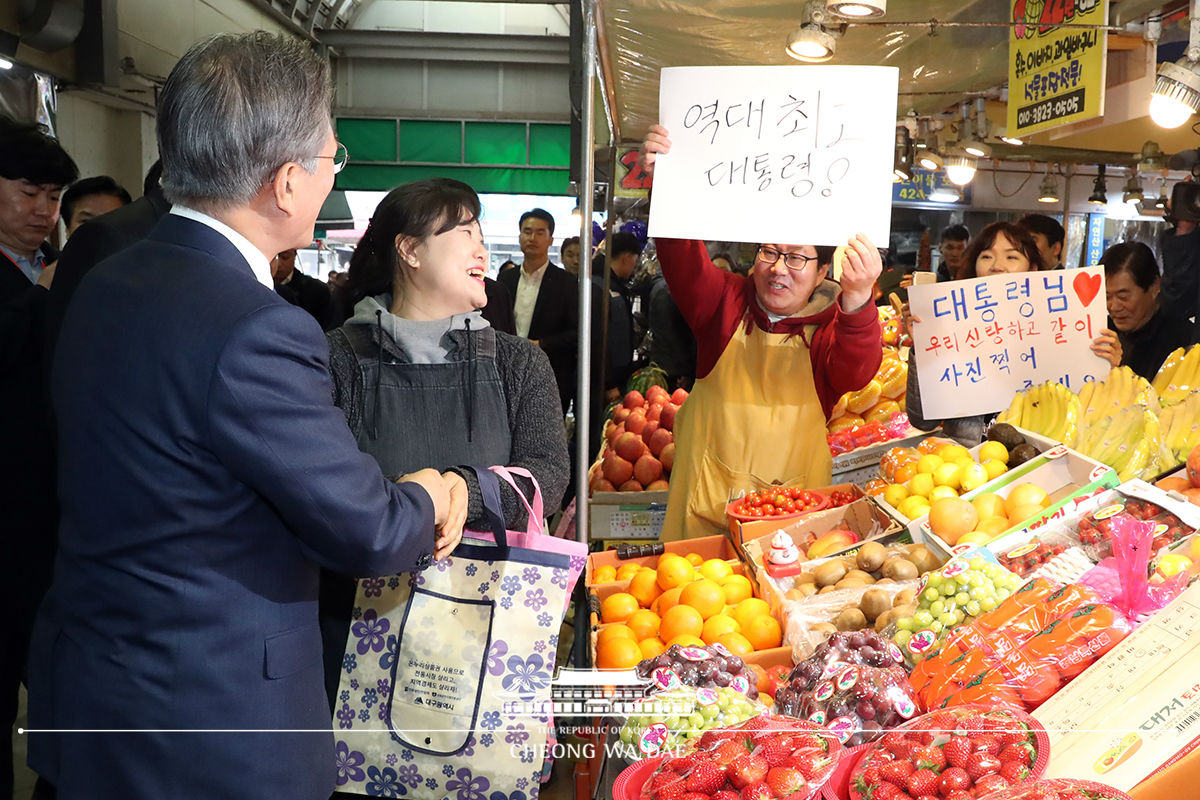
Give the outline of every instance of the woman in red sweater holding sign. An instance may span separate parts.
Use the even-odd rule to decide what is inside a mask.
[[[878,250],[861,234],[847,242],[840,284],[826,278],[835,248],[779,243],[760,244],[750,276],[725,273],[713,265],[702,241],[656,238],[658,257],[670,292],[697,338],[697,382],[675,421],[676,455],[662,540],[673,540],[717,534],[727,526],[724,509],[733,490],[757,490],[772,484],[817,488],[830,484],[832,464],[824,427],[829,413],[841,394],[866,386],[881,364],[881,332],[872,292],[883,265]],[[657,154],[669,152],[671,142],[665,127],[652,125],[640,152],[642,168],[651,176]]]

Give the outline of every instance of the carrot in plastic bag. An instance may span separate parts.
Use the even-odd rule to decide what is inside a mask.
[[[1073,584],[1067,584],[1055,591],[1045,599],[1045,606],[1053,618],[1061,617],[1069,614],[1082,605],[1096,602],[1098,598],[1087,588]]]
[[[1079,635],[1086,645],[1094,660],[1104,655],[1129,634],[1132,627],[1126,618],[1110,605],[1104,604],[1089,604],[1077,609],[1066,621],[1067,626]]]
[[[979,630],[986,631],[1000,629],[1023,609],[1034,605],[1052,593],[1053,587],[1049,582],[1043,579],[1036,579],[1024,585],[993,610],[978,618],[974,624]]]

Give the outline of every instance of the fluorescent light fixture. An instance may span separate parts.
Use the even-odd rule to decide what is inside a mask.
[[[897,128],[893,168],[894,182],[902,182],[911,180],[912,174],[912,157],[911,140],[907,129],[902,126]]]
[[[1022,139],[1014,137],[1005,136],[1001,136],[1000,140],[1008,144],[1015,146],[1021,146],[1025,143]]]
[[[826,5],[827,10],[837,15],[852,18],[860,18],[881,17],[886,13],[887,5],[887,0],[827,0]]]
[[[1156,124],[1164,128],[1177,128],[1184,124],[1193,114],[1200,110],[1200,64],[1184,58],[1175,63],[1167,62],[1159,65],[1155,86],[1149,104],[1149,114]]]
[[[1106,165],[1102,164],[1098,166],[1098,174],[1095,179],[1092,195],[1087,199],[1090,204],[1099,206],[1103,206],[1107,205],[1107,199],[1105,173]]]
[[[962,200],[963,196],[961,190],[955,187],[939,186],[932,191],[929,196],[930,201],[935,202],[958,202]]]
[[[836,51],[837,37],[822,26],[815,23],[805,23],[796,31],[789,36],[786,51],[787,55],[797,60],[814,63],[824,62],[830,60]]]
[[[944,162],[947,178],[953,183],[959,186],[964,186],[970,183],[975,176],[977,162],[975,158],[967,155],[959,154],[953,154],[946,157]]]
[[[0,70],[10,70],[14,66],[13,62],[6,58],[0,56]]]
[[[1048,204],[1061,202],[1057,181],[1054,177],[1047,173],[1043,179],[1039,187],[1038,198],[1038,202]]]
[[[976,158],[984,158],[989,157],[991,153],[990,146],[983,142],[976,139],[968,139],[970,140],[960,141],[959,145],[965,153]]]

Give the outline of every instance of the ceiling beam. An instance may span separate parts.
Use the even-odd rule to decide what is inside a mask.
[[[350,59],[361,58],[402,60],[507,63],[526,63],[568,65],[569,61],[569,38],[564,36],[497,34],[478,34],[361,30],[323,30],[317,35],[322,45],[338,49],[340,57]]]

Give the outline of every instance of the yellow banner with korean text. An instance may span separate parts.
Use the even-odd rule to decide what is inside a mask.
[[[1007,130],[1008,137],[1020,137],[1101,116],[1104,111],[1107,40],[1108,0],[1011,0],[1011,19],[1014,24],[1010,30]]]

